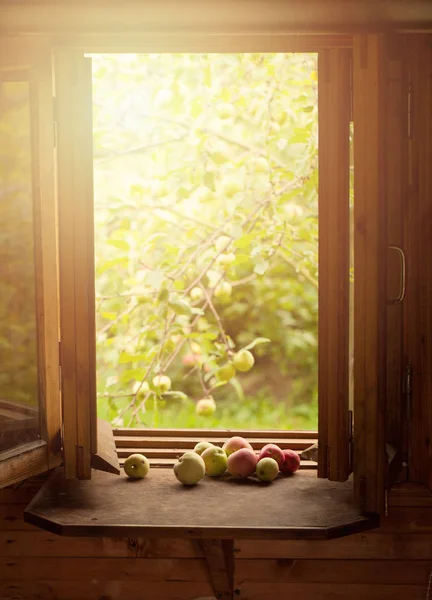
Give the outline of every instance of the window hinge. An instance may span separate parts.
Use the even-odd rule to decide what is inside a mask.
[[[352,473],[353,469],[353,447],[354,443],[353,430],[353,411],[349,409],[349,418],[348,422],[349,430],[348,434],[349,438],[349,472]]]
[[[407,135],[408,139],[412,139],[412,87],[411,83],[408,83],[407,98]]]
[[[407,474],[407,478],[409,478],[410,460],[411,436],[411,429],[412,407],[412,394],[413,372],[412,365],[409,361],[404,370],[404,374],[403,393],[405,397],[406,407],[407,440],[407,447],[405,459]]]

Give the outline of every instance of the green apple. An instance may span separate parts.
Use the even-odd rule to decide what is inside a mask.
[[[202,455],[203,452],[209,448],[211,448],[215,446],[211,443],[207,441],[200,441],[195,445],[194,450],[197,454]]]
[[[205,476],[205,463],[201,456],[195,452],[189,451],[182,456],[174,466],[174,473],[179,482],[185,485],[195,485]]]
[[[245,372],[249,371],[253,366],[255,361],[254,357],[250,351],[246,350],[240,350],[234,355],[233,359],[233,363],[237,371]]]
[[[254,168],[255,172],[265,172],[267,173],[269,169],[269,164],[266,158],[264,157],[258,157],[255,161]]]
[[[232,292],[232,287],[230,283],[224,281],[217,285],[217,286],[214,293],[215,297],[221,299],[225,298],[226,299],[230,297]]]
[[[266,482],[270,482],[274,480],[277,476],[279,472],[279,466],[276,460],[270,457],[266,457],[258,461],[256,468],[256,474],[259,480]]]
[[[215,247],[217,252],[220,253],[226,250],[229,244],[231,243],[232,239],[228,236],[223,235],[218,237],[215,243]]]
[[[154,387],[156,388],[158,392],[162,394],[170,390],[171,386],[171,381],[169,377],[165,375],[158,375],[154,377],[152,382]]]
[[[196,414],[200,416],[210,416],[215,413],[216,408],[216,404],[213,397],[207,397],[199,400],[196,406]]]
[[[221,265],[222,266],[228,266],[232,264],[236,259],[236,255],[235,254],[231,252],[232,253],[223,253],[218,256],[216,260],[217,264]]]
[[[227,467],[227,456],[225,452],[221,447],[214,446],[205,450],[201,455],[204,461],[206,470],[206,475],[213,477],[222,475],[226,471]]]
[[[125,473],[129,478],[136,479],[140,479],[146,477],[150,469],[150,464],[148,458],[141,454],[133,454],[126,458],[124,465],[124,469]]]
[[[222,192],[226,197],[231,198],[240,192],[244,190],[244,186],[236,180],[232,178],[226,178],[221,182],[222,188]]]
[[[202,289],[198,287],[193,287],[190,293],[190,294],[191,299],[194,301],[201,301],[204,297],[204,293]]]
[[[216,374],[219,381],[228,381],[233,378],[236,374],[236,370],[232,363],[227,363],[219,368]]]

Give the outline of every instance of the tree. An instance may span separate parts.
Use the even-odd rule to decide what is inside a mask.
[[[99,408],[116,424],[158,424],[158,409],[215,396],[217,406],[233,398],[226,382],[244,402],[242,384],[226,370],[241,347],[253,350],[258,371],[267,372],[270,364],[275,364],[287,383],[283,399],[291,404],[315,405],[317,392],[317,87],[316,54],[157,54],[153,55],[105,55],[94,57],[94,129],[95,151],[97,335]],[[170,390],[158,384],[160,375],[169,376],[172,383]],[[248,375],[240,377],[245,388]]]

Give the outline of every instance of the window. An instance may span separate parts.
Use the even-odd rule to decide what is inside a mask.
[[[366,511],[377,512],[383,505],[384,441],[382,427],[385,409],[385,259],[385,205],[383,201],[383,103],[384,95],[383,70],[385,51],[382,38],[378,35],[354,36],[353,48],[347,47],[346,39],[331,39],[329,47],[311,42],[310,51],[318,51],[319,71],[319,225],[320,229],[319,348],[319,475],[336,480],[345,480],[350,472],[349,363],[349,280],[350,262],[349,207],[350,123],[353,109],[355,142],[354,261],[354,349],[354,477],[358,502]],[[83,50],[62,48],[54,52],[55,85],[50,79],[51,53],[38,62],[39,102],[35,118],[39,133],[39,167],[44,176],[39,185],[41,200],[41,227],[45,225],[47,236],[41,236],[44,263],[42,296],[45,306],[43,357],[49,355],[50,360],[41,361],[39,351],[39,374],[52,373],[46,407],[58,415],[60,408],[58,389],[54,392],[54,382],[58,372],[55,360],[58,349],[57,306],[59,310],[63,460],[67,477],[90,478],[93,457],[97,452],[95,318],[91,65]],[[53,138],[55,142],[58,219],[58,251],[59,295],[53,307],[46,300],[55,298],[57,261],[52,165]],[[53,445],[60,431],[60,422],[57,418],[48,438]],[[54,91],[56,134],[54,138],[51,95]],[[295,52],[295,40],[279,42]],[[45,322],[50,309],[50,323]]]

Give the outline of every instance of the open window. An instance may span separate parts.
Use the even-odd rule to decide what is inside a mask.
[[[318,52],[319,116],[319,394],[318,471],[320,477],[343,482],[353,473],[358,504],[367,512],[381,512],[384,503],[386,382],[386,259],[385,148],[385,70],[387,50],[380,35],[354,36],[353,45],[331,41],[328,48],[322,40],[310,48]],[[55,87],[52,83],[50,51],[45,53],[42,71],[30,70],[40,84],[36,117],[32,108],[32,122],[39,127],[37,169],[33,166],[33,178],[44,175],[43,183],[33,188],[40,191],[40,214],[36,211],[35,224],[36,238],[35,265],[43,265],[42,275],[34,280],[38,302],[43,302],[43,317],[38,318],[39,360],[43,390],[47,389],[44,405],[50,415],[50,431],[59,443],[60,410],[62,406],[62,458],[67,478],[89,479],[92,467],[119,470],[101,438],[112,444],[104,424],[97,421],[96,400],[95,299],[91,60],[81,50],[59,49],[53,56]],[[350,215],[350,168],[352,164],[352,132],[354,128],[354,227]],[[352,299],[350,268],[354,247],[354,303]],[[350,336],[350,311],[354,305],[354,333]],[[55,462],[45,462],[40,471],[59,463],[60,458]],[[54,149],[57,187],[54,196]],[[61,401],[59,391],[58,365],[61,369]],[[350,406],[354,379],[354,401]],[[58,228],[56,224],[56,206],[58,210]],[[173,435],[166,436],[168,446]]]
[[[0,486],[16,482],[29,476],[53,468],[61,463],[60,444],[60,409],[58,339],[56,214],[55,208],[51,60],[50,50],[40,45],[15,44],[3,41],[0,45],[0,120],[2,154],[0,164],[0,204],[1,208],[0,243],[1,285],[0,338]]]

